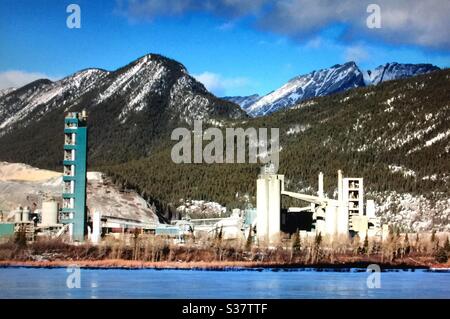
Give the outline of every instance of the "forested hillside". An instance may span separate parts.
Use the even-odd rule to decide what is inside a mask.
[[[288,189],[313,193],[317,188],[317,175],[321,170],[325,175],[325,189],[332,197],[336,187],[336,171],[341,168],[346,176],[364,176],[367,198],[375,198],[381,206],[387,197],[394,192],[428,199],[435,203],[441,199],[448,204],[442,208],[448,213],[449,208],[450,158],[450,69],[408,79],[387,82],[375,87],[360,88],[341,94],[305,101],[293,109],[254,119],[224,123],[223,126],[248,127],[280,127],[281,142],[280,165],[279,173],[286,175]],[[167,146],[161,145],[161,149],[149,157],[114,166],[103,167],[116,182],[126,187],[136,188],[149,200],[156,201],[164,208],[175,207],[181,198],[203,199],[216,201],[229,206],[241,205],[246,201],[243,195],[248,194],[251,202],[255,203],[255,182],[261,164],[173,164],[170,157],[171,142],[167,136]]]

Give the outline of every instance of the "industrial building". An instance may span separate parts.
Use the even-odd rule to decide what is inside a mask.
[[[4,228],[3,235],[12,235],[20,229],[26,230],[28,240],[33,240],[35,235],[42,235],[56,238],[68,233],[71,241],[76,242],[81,242],[85,240],[87,233],[86,182],[87,168],[87,115],[85,111],[80,112],[71,112],[67,114],[64,120],[63,177],[62,201],[55,198],[44,195],[39,200],[42,208],[31,211],[29,207],[24,208],[20,207],[6,216],[5,221],[9,221],[14,218],[13,226],[9,226],[1,225]],[[10,229],[15,229],[12,233]]]
[[[86,111],[68,113],[64,121],[64,144],[62,201],[52,197],[42,198],[41,208],[32,210],[28,207],[19,207],[6,217],[1,215],[0,236],[11,235],[20,231],[25,232],[28,240],[34,240],[36,235],[43,235],[55,238],[68,234],[71,242],[82,242],[87,239],[97,244],[105,234],[118,235],[133,232],[139,229],[141,233],[149,233],[174,239],[181,244],[189,237],[204,234],[215,237],[219,231],[223,239],[242,239],[251,236],[259,243],[273,243],[278,241],[282,233],[291,234],[298,231],[305,236],[314,236],[318,234],[333,236],[350,236],[354,235],[374,237],[383,235],[380,220],[375,215],[375,205],[373,200],[364,201],[363,178],[343,177],[342,171],[338,171],[337,199],[325,197],[323,175],[319,173],[317,195],[309,195],[286,190],[284,175],[276,174],[271,166],[264,166],[256,181],[256,209],[249,206],[246,210],[234,209],[230,217],[174,221],[171,225],[145,221],[140,219],[114,215],[107,211],[101,211],[103,206],[93,210],[89,219],[87,212],[87,119]],[[306,206],[282,208],[281,196],[287,196],[306,203]]]
[[[366,236],[373,237],[382,235],[379,218],[375,216],[375,205],[373,200],[364,201],[363,178],[343,177],[342,171],[338,170],[338,194],[336,199],[326,197],[324,191],[323,174],[319,172],[317,195],[309,195],[285,190],[285,179],[283,175],[273,173],[270,167],[265,166],[256,180],[256,208],[249,207],[244,210],[234,209],[230,217],[224,218],[190,219],[194,229],[194,234],[205,233],[212,236],[220,231],[224,239],[239,239],[247,238],[249,234],[255,236],[256,242],[269,244],[278,242],[281,238],[281,234],[292,234],[299,231],[302,236],[315,236],[319,234],[334,237],[343,236],[348,237],[356,235],[362,238]],[[282,196],[290,197],[307,204],[302,207],[292,207],[282,208]]]
[[[66,229],[63,224],[59,224],[57,221],[59,205],[53,198],[44,198],[42,202],[42,208],[33,210],[29,206],[23,207],[20,206],[10,212],[7,216],[3,216],[0,222],[0,237],[11,236],[16,233],[23,232],[28,242],[29,241],[34,241],[37,235],[43,235],[57,238],[61,236]]]
[[[364,206],[363,178],[343,178],[342,171],[338,170],[338,199],[331,199],[324,196],[323,174],[319,173],[317,196],[298,193],[285,190],[284,183],[284,176],[273,173],[270,168],[264,167],[257,181],[257,236],[259,241],[270,243],[278,240],[281,232],[290,233],[299,230],[311,235],[319,234],[333,236],[347,236],[356,234],[363,237],[381,236],[380,220],[375,215],[375,206],[373,200],[368,200]],[[281,196],[288,196],[310,204],[304,207],[290,207],[284,210],[281,207]]]
[[[61,223],[69,225],[69,233],[73,241],[83,241],[87,233],[86,220],[86,190],[87,158],[87,116],[85,111],[79,113],[71,112],[65,117],[64,138],[64,158],[63,162],[64,170],[63,176],[64,188],[62,195],[63,199],[63,206],[61,210],[60,217]]]

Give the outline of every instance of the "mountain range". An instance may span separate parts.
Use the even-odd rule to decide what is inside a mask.
[[[60,163],[54,160],[60,156],[60,127],[54,123],[63,123],[64,114],[69,111],[87,110],[92,124],[89,144],[91,151],[90,156],[94,163],[109,162],[112,157],[116,161],[125,161],[149,154],[154,146],[158,146],[158,137],[170,132],[172,128],[191,123],[193,119],[201,119],[206,122],[219,119],[234,119],[248,117],[236,104],[220,99],[208,92],[202,84],[189,75],[185,67],[178,62],[156,54],[148,54],[119,69],[112,71],[92,68],[81,71],[55,82],[46,79],[38,80],[0,95],[0,148],[3,160],[24,162],[55,169]]]
[[[362,87],[370,85],[377,85],[385,81],[405,78],[427,73],[438,70],[439,68],[430,64],[409,64],[389,63],[381,65],[373,70],[362,71],[354,62],[348,62],[341,65],[338,64],[326,69],[317,70],[307,74],[298,76],[289,81],[281,87],[264,96],[253,95],[245,97],[225,97],[224,99],[231,101],[240,105],[249,115],[254,117],[270,114],[279,110],[291,107],[302,101],[316,97],[325,96],[339,92],[343,92],[352,88]]]

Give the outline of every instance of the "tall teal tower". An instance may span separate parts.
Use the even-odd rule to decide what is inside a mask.
[[[64,168],[63,177],[63,205],[60,216],[60,222],[64,224],[68,224],[73,241],[83,242],[87,233],[86,218],[86,186],[87,164],[87,115],[85,110],[79,113],[73,112],[68,113],[65,119],[64,136],[65,134],[64,147],[64,157],[63,164]]]

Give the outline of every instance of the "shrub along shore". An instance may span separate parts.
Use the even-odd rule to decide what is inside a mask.
[[[76,245],[60,240],[41,238],[34,242],[28,243],[19,237],[13,238],[6,242],[0,244],[0,266],[61,267],[76,265],[89,268],[147,268],[170,269],[220,269],[251,268],[364,268],[371,264],[377,264],[383,268],[450,268],[448,257],[450,253],[450,245],[448,237],[440,238],[434,233],[428,235],[418,234],[413,238],[407,234],[391,233],[388,239],[382,242],[366,239],[354,238],[330,239],[319,235],[312,238],[301,238],[297,235],[270,246],[262,244],[256,245],[250,239],[242,241],[228,241],[219,237],[190,240],[183,244],[175,244],[172,239],[148,235],[137,235],[124,239],[107,239],[96,245],[88,243]]]

